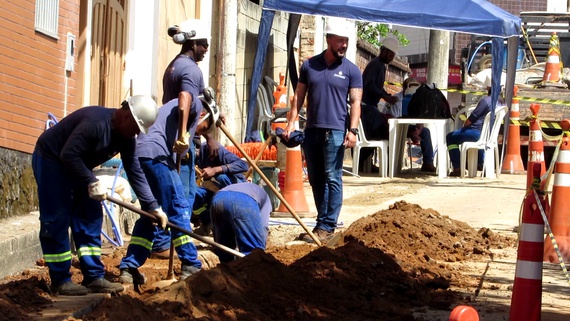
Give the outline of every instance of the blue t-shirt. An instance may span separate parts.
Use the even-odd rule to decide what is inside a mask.
[[[307,99],[308,103],[306,128],[324,128],[344,131],[347,127],[347,109],[349,90],[353,88],[362,88],[362,75],[359,68],[354,64],[345,58],[341,58],[328,67],[325,61],[324,52],[307,60],[302,65],[300,71],[299,82],[307,85]]]
[[[178,99],[173,99],[166,104],[159,108],[158,116],[155,122],[149,129],[147,134],[140,134],[137,140],[137,148],[138,156],[142,158],[148,158],[160,161],[168,165],[172,168],[175,168],[175,153],[172,151],[174,144],[178,137],[179,118]],[[193,95],[193,102],[190,111],[188,122],[187,130],[191,137],[193,137],[196,129],[198,120],[202,109],[202,105],[199,99]]]
[[[468,118],[472,122],[468,128],[473,129],[482,130],[483,125],[485,117],[491,110],[491,96],[484,96],[479,102],[476,108],[472,112]]]
[[[202,72],[196,63],[191,57],[181,54],[179,54],[167,67],[163,76],[163,88],[164,92],[162,102],[164,104],[173,99],[178,98],[179,93],[182,91],[188,92],[197,96],[202,93],[205,86]]]

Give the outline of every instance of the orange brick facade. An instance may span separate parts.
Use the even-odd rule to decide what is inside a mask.
[[[76,109],[77,72],[65,72],[65,60],[68,32],[77,35],[79,27],[79,1],[59,0],[58,39],[46,35],[34,30],[36,0],[4,0],[0,6],[0,43],[0,147],[31,154],[38,136],[44,131],[48,111],[52,113],[57,119],[61,119],[64,115]]]

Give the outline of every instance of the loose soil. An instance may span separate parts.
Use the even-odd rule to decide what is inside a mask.
[[[480,283],[479,275],[470,273],[469,266],[501,258],[501,251],[514,249],[516,242],[515,238],[497,234],[486,228],[476,230],[464,223],[439,214],[434,210],[400,201],[386,209],[359,219],[343,230],[339,243],[332,247],[322,247],[293,241],[300,231],[298,226],[272,226],[267,251],[256,250],[246,257],[227,264],[218,264],[217,258],[206,247],[200,251],[204,269],[186,280],[161,288],[150,285],[166,276],[168,260],[149,259],[141,269],[150,281],[135,291],[131,288],[119,295],[107,299],[88,314],[81,316],[81,320],[113,321],[132,320],[199,320],[203,321],[234,320],[262,321],[271,320],[342,320],[445,320],[424,317],[422,311],[441,310],[450,311],[454,306],[471,303],[474,291]],[[42,309],[51,305],[53,297],[49,292],[47,270],[40,261],[38,267],[5,279],[0,283],[0,314],[4,319],[17,321],[35,319]],[[109,280],[116,280],[119,274],[118,265],[125,252],[124,247],[105,250],[103,257]],[[76,261],[73,269],[73,281],[80,283],[82,278]]]

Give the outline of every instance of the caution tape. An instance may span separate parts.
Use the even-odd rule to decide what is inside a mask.
[[[563,100],[557,99],[551,99],[541,98],[522,96],[516,96],[512,98],[521,101],[540,103],[546,104],[561,105],[570,106],[570,101]],[[445,88],[439,88],[441,91],[454,92],[462,94],[469,94],[483,96],[487,95],[487,91],[474,91],[464,90]],[[386,81],[386,84],[393,85],[401,87],[404,86],[400,83]]]
[[[541,124],[541,128],[554,129],[560,130],[562,129],[559,122],[557,121],[541,121],[540,124]],[[525,119],[525,120],[510,119],[509,122],[511,124],[521,126],[530,126],[530,121]],[[462,113],[459,117],[460,120],[464,121],[468,118],[463,114]]]
[[[558,258],[558,262],[569,285],[570,285],[570,274],[569,274],[565,264],[557,242],[553,234],[549,223],[542,205],[538,194],[536,188],[534,188],[533,192],[542,217],[544,222],[545,228]]]

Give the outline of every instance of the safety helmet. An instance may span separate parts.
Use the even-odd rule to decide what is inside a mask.
[[[397,55],[398,54],[399,46],[398,40],[394,38],[387,38],[382,41],[382,47],[383,47],[391,51],[395,54]]]
[[[209,133],[213,131],[216,126],[217,121],[218,123],[220,113],[215,101],[215,95],[214,91],[211,87],[207,87],[203,90],[203,94],[199,96],[200,101],[201,100],[204,111],[206,114],[200,118],[198,124],[206,120],[211,117],[212,121],[209,127],[205,131],[205,133]]]
[[[144,95],[135,95],[127,99],[130,110],[139,128],[142,133],[146,134],[149,127],[153,125],[158,115],[158,108],[154,100],[150,96]]]
[[[196,19],[191,19],[183,21],[179,26],[173,26],[168,29],[168,34],[172,37],[174,42],[178,44],[182,44],[187,40],[191,39],[191,38],[195,40],[200,39],[206,39],[209,41],[210,37],[209,30],[207,30],[207,24],[200,20]]]
[[[349,37],[354,35],[354,25],[348,20],[344,18],[333,17],[329,17],[327,21],[326,31],[326,35],[336,35],[341,37],[345,37],[349,38]]]

